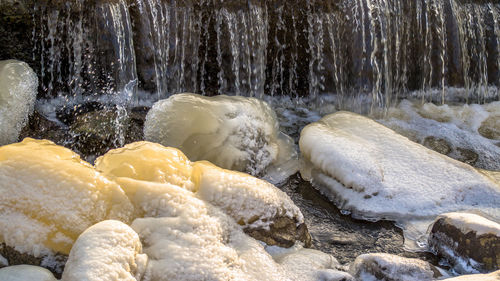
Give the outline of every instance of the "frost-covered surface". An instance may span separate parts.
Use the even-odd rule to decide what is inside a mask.
[[[56,281],[56,279],[51,272],[44,268],[36,266],[26,265],[14,265],[16,266],[11,266],[0,269],[0,280],[5,281]]]
[[[405,99],[396,107],[389,109],[387,116],[378,121],[412,140],[423,144],[428,136],[444,140],[449,144],[449,151],[447,155],[456,159],[462,159],[463,157],[461,150],[469,150],[477,153],[477,160],[474,166],[485,169],[494,170],[500,170],[500,126],[500,102],[494,102],[483,105],[476,104],[455,106],[445,105],[438,106],[430,103],[422,104],[418,102],[411,102]]]
[[[182,187],[189,191],[193,191],[192,195],[222,209],[238,222],[250,227],[267,227],[275,216],[287,216],[294,219],[299,223],[303,223],[303,217],[300,211],[285,193],[267,182],[245,174],[219,168],[207,162],[191,162],[177,149],[148,142],[138,142],[127,145],[123,148],[112,150],[96,160],[96,169],[109,176],[116,177],[115,179],[122,187],[140,212],[139,216],[157,216],[157,208],[149,206],[156,203],[159,199],[153,197],[146,199],[151,194],[136,191],[140,190],[151,190],[147,192],[156,192],[152,189],[161,189],[162,184],[168,183]]]
[[[430,264],[424,261],[416,259],[405,258],[389,254],[378,253],[374,254],[364,254],[359,256],[350,266],[349,273],[360,280],[366,281],[385,280],[394,280],[417,281],[434,280],[434,272],[432,269]]]
[[[27,122],[29,116],[33,111],[34,106],[37,93],[38,79],[35,73],[26,63],[14,60],[0,61],[0,146],[17,141],[20,132]]]
[[[0,256],[0,266],[3,267],[8,266],[9,264],[7,259],[1,255]]]
[[[304,162],[301,172],[302,176],[309,180],[341,208],[352,212],[354,216],[369,219],[390,219],[403,223],[410,219],[431,219],[442,213],[462,210],[478,210],[495,219],[500,220],[500,187],[494,178],[478,171],[470,166],[435,152],[415,143],[370,119],[353,113],[340,112],[326,116],[318,122],[307,126],[301,133],[300,146]],[[426,226],[417,230],[421,233],[426,232]]]
[[[107,219],[119,219],[126,222],[130,221],[133,207],[121,188],[115,183],[109,180],[96,171],[87,163],[81,160],[77,154],[65,148],[56,145],[49,141],[41,141],[26,138],[23,142],[0,147],[0,240],[20,252],[38,256],[57,252],[68,254],[73,243],[80,233],[95,223]]]
[[[446,279],[448,281],[496,281],[500,280],[500,270],[487,274],[476,274],[464,275],[452,278]]]
[[[469,213],[464,213],[454,212],[441,215],[440,217],[444,218],[446,224],[452,225],[458,228],[464,234],[471,232],[475,232],[477,236],[488,234],[492,234],[500,237],[500,224],[490,220],[478,215]]]
[[[247,172],[253,175],[260,175],[274,183],[282,181],[298,170],[295,147],[292,140],[287,136],[279,132],[279,127],[276,116],[268,104],[260,100],[253,98],[220,95],[213,97],[206,97],[194,94],[178,94],[155,103],[147,115],[144,130],[146,140],[181,149],[191,160],[207,160],[223,168]]]
[[[142,245],[136,232],[127,225],[121,222],[112,220],[107,220],[96,224],[84,231],[79,237],[71,250],[62,278],[63,281],[132,281],[141,280],[147,265],[147,256],[142,253]]]

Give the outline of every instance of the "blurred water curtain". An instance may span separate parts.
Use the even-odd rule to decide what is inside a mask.
[[[150,93],[152,99],[160,99],[179,92],[194,92],[206,95],[225,94],[261,97],[265,94],[314,97],[325,93],[336,94],[339,106],[344,100],[361,96],[369,97],[374,106],[388,106],[401,97],[413,95],[438,102],[457,100],[464,102],[484,102],[498,99],[500,83],[500,4],[495,1],[451,0],[291,0],[287,1],[261,0],[121,0],[65,1],[46,0],[37,2],[33,22],[34,56],[40,62],[42,90],[47,97],[62,95],[76,97],[92,95],[122,95],[127,102],[137,98],[137,88]]]

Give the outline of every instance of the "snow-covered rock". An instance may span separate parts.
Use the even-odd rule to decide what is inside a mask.
[[[13,60],[0,61],[0,145],[4,145],[17,141],[20,131],[26,124],[29,116],[33,111],[37,93],[38,79],[33,70],[24,62]]]
[[[324,117],[318,122],[312,123],[303,129],[299,143],[304,161],[301,171],[302,176],[310,181],[341,208],[352,212],[354,216],[369,219],[389,219],[404,222],[410,219],[431,219],[442,213],[461,210],[479,210],[496,219],[500,219],[500,185],[491,174],[483,173],[466,164],[457,161],[417,144],[368,118],[350,112],[339,112]],[[422,225],[421,232],[426,232],[426,225]]]
[[[487,274],[474,274],[464,275],[452,278],[446,279],[448,281],[499,281],[500,279],[500,270]]]
[[[297,155],[293,141],[287,136],[279,131],[279,125],[275,114],[268,104],[258,99],[238,96],[223,96],[207,97],[194,94],[178,94],[155,103],[147,115],[144,127],[145,139],[181,149],[191,160],[207,160],[222,168],[247,172],[253,175],[259,175],[274,183],[279,183],[298,170]]]
[[[412,102],[404,99],[397,107],[390,108],[386,116],[378,121],[410,139],[451,157],[479,168],[491,170],[500,170],[500,147],[496,145],[500,139],[500,101],[482,105],[475,104],[455,106],[447,105],[435,105],[431,103]]]
[[[465,213],[450,213],[439,216],[433,225],[429,238],[429,247],[440,256],[443,257],[453,266],[454,270],[460,273],[476,273],[497,270],[500,268],[500,224],[475,214]]]
[[[184,189],[192,195],[219,208],[248,230],[275,239],[267,243],[291,247],[297,239],[309,244],[310,237],[305,226],[302,214],[286,194],[271,184],[267,182],[242,173],[221,169],[205,161],[197,162],[190,162],[182,152],[177,149],[148,142],[139,142],[127,145],[123,148],[112,150],[95,161],[96,168],[119,183],[136,207],[136,216],[166,216],[160,213],[158,206],[161,197],[171,189],[171,184]],[[284,218],[288,218],[287,224],[282,225]],[[279,233],[284,228],[288,229],[287,233]]]
[[[409,258],[405,258],[394,255],[382,253],[377,253],[373,254],[365,254],[358,256],[354,262],[350,265],[349,272],[351,274],[359,280],[367,281],[372,280],[378,280],[395,281],[399,280],[412,281],[420,281],[433,280],[441,275],[438,270],[427,262],[421,260]]]
[[[147,256],[142,253],[142,246],[138,234],[127,225],[121,222],[112,220],[108,220],[97,223],[86,230],[80,235],[72,248],[62,276],[62,281],[132,281],[141,280],[146,268],[147,262]]]
[[[68,254],[74,241],[86,229],[97,222],[108,219],[118,219],[126,222],[130,222],[133,211],[133,207],[121,188],[114,182],[101,175],[89,164],[81,160],[78,155],[67,149],[45,140],[36,140],[27,138],[22,142],[0,147],[0,241],[22,253],[38,256],[59,252],[63,254]]]
[[[5,281],[58,281],[51,272],[44,268],[36,266],[26,265],[14,265],[16,266],[11,266],[0,269],[0,280]]]

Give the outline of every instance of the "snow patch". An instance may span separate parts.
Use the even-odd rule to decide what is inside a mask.
[[[282,182],[289,176],[298,170],[297,155],[293,141],[287,136],[279,131],[276,115],[268,104],[258,99],[245,97],[220,95],[213,97],[206,97],[188,93],[174,95],[167,99],[159,101],[153,105],[146,118],[144,129],[145,139],[151,141],[181,149],[191,160],[207,160],[222,168],[247,172],[253,175],[261,176],[274,183]]]
[[[439,216],[445,219],[445,223],[452,225],[458,228],[462,233],[466,234],[470,232],[475,232],[477,236],[488,234],[492,234],[500,237],[500,224],[485,218],[476,214],[469,213],[465,213],[453,212]]]
[[[22,129],[26,125],[29,116],[33,111],[37,93],[38,79],[35,73],[26,63],[14,60],[5,60],[0,62],[0,145],[10,144],[8,143],[16,142]]]

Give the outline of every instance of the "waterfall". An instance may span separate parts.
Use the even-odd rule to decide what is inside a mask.
[[[86,2],[82,0],[48,5],[46,0],[36,5],[34,21],[35,56],[39,56],[41,89],[45,96],[67,95],[73,97],[125,92],[126,99],[137,98],[137,88],[152,94],[154,101],[179,92],[196,92],[206,95],[223,94],[261,97],[265,94],[316,97],[326,94],[334,94],[337,108],[342,108],[354,99],[362,98],[371,100],[372,107],[387,107],[404,97],[417,97],[425,101],[444,103],[450,101],[482,103],[499,98],[500,76],[500,3],[482,3],[458,0],[418,0],[414,1],[382,0],[330,1],[308,0],[274,1],[238,0],[230,1],[214,0],[192,1],[158,0],[123,0]]]

